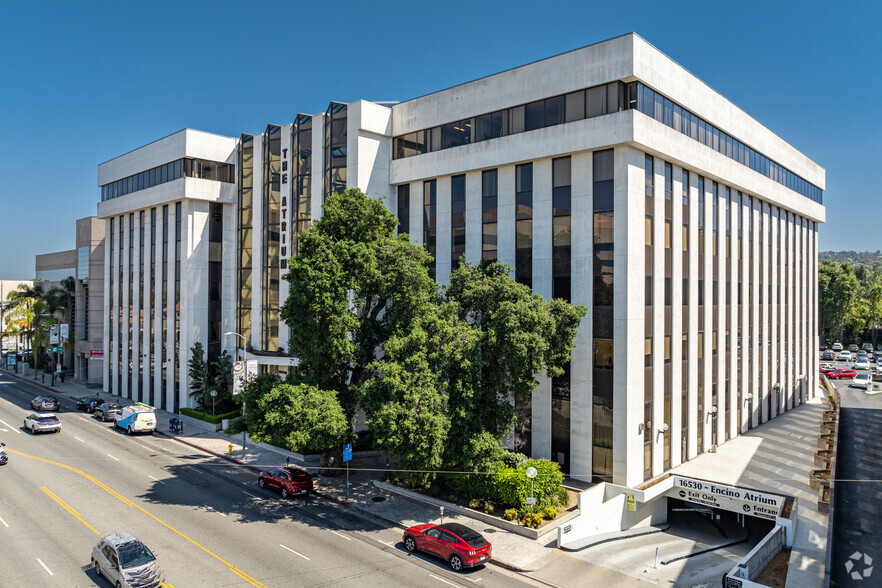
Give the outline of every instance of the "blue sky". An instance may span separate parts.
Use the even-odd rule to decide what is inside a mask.
[[[297,112],[323,112],[330,100],[404,100],[619,35],[635,31],[827,170],[827,224],[821,227],[820,250],[882,250],[880,182],[882,155],[882,36],[877,29],[882,12],[878,2],[746,1],[724,4],[713,2],[516,2],[284,2],[252,1],[58,2],[0,0],[0,236],[0,279],[32,279],[36,254],[74,248],[75,219],[95,214],[98,199],[97,164],[186,127],[227,135],[262,131],[267,123],[290,123]]]

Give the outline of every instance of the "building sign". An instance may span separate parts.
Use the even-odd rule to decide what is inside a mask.
[[[786,498],[780,495],[756,491],[751,489],[724,485],[706,481],[674,476],[673,481],[673,488],[667,492],[667,496],[690,502],[770,520],[775,520],[779,514]]]
[[[90,360],[103,360],[104,356],[104,354],[103,350],[91,350],[90,353]]]

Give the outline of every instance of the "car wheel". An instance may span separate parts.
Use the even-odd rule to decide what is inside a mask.
[[[462,558],[459,555],[455,554],[450,557],[449,562],[452,569],[458,572],[462,570],[463,564]]]
[[[289,493],[287,488],[283,486],[281,489],[281,496],[283,499],[288,497]]]
[[[61,428],[58,428],[54,430],[54,433],[56,433],[60,432]]]
[[[102,571],[101,571],[99,563],[97,562],[98,561],[93,559],[92,562],[97,576],[102,576]]]
[[[131,426],[129,426],[128,429],[128,435],[133,435],[133,431]]]
[[[117,587],[115,588],[121,588],[121,585],[119,581],[117,581],[115,586]]]
[[[259,487],[264,488],[265,486],[265,482],[263,478],[259,478],[258,483]]]
[[[404,541],[404,545],[406,550],[412,553],[417,551],[417,546],[415,541],[413,537],[407,536]]]

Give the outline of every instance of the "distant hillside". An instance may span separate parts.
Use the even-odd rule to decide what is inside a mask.
[[[874,252],[839,251],[837,252],[832,251],[818,252],[819,261],[827,260],[831,260],[838,263],[844,262],[848,262],[855,267],[862,267],[871,268],[875,266],[882,266],[882,251],[878,250]]]

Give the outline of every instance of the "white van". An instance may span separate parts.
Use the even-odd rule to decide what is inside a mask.
[[[124,407],[120,415],[115,420],[115,426],[126,430],[131,435],[135,433],[153,433],[156,427],[157,419],[152,407],[138,404]]]

